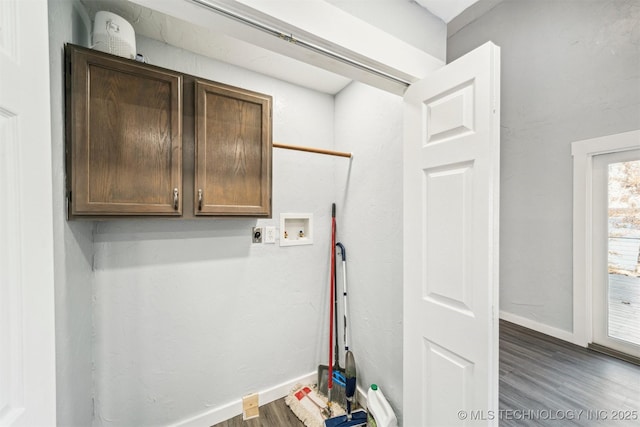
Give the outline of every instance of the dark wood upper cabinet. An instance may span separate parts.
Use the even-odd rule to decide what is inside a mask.
[[[67,133],[67,177],[70,193],[70,216],[90,215],[181,215],[182,169],[182,76],[178,73],[152,67],[122,58],[68,45],[67,50]]]
[[[67,71],[67,184],[69,196],[69,217],[160,216],[186,217],[215,216],[271,217],[271,118],[272,98],[268,96],[77,46],[66,45]]]
[[[195,83],[195,186],[196,215],[232,215],[271,216],[271,97],[221,84],[197,79]]]

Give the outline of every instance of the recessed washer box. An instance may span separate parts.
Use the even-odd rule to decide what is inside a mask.
[[[313,214],[309,213],[280,213],[280,246],[306,245],[313,244]]]

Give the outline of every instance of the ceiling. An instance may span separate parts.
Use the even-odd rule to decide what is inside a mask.
[[[96,12],[101,10],[113,12],[127,20],[134,28],[136,34],[150,38],[218,60],[328,94],[336,94],[351,82],[351,78],[261,47],[249,42],[217,32],[210,27],[199,26],[159,12],[126,0],[81,0],[92,20]],[[420,5],[447,22],[477,0],[416,0]],[[154,63],[153,58],[148,58],[150,63]]]
[[[115,13],[131,23],[137,34],[181,48],[227,63],[235,65],[325,93],[335,94],[351,82],[351,79],[321,69],[229,36],[178,19],[125,0],[80,0],[87,10],[88,15],[93,19],[97,11],[107,11]],[[155,63],[154,58],[146,58],[151,63]]]
[[[449,23],[450,21],[479,0],[416,0],[418,4],[419,4],[441,19],[446,23]]]

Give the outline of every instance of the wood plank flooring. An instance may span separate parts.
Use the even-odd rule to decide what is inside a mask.
[[[282,398],[265,405],[259,407],[260,416],[243,422],[242,415],[237,416],[229,420],[217,424],[212,427],[306,427],[302,423],[285,403],[284,398]]]
[[[618,427],[640,426],[640,366],[607,356],[504,321],[500,321],[500,426],[599,426],[610,425]]]
[[[640,426],[640,367],[530,330],[504,321],[500,321],[500,413],[495,415],[500,419],[500,427],[523,426],[608,426],[621,427]],[[213,427],[305,427],[286,405],[283,398],[261,407],[259,418],[243,422],[241,415]]]

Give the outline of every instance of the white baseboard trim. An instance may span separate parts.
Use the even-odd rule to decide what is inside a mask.
[[[238,415],[242,414],[242,398],[229,403],[207,411],[172,425],[172,427],[196,427],[211,426],[234,417]],[[285,382],[265,390],[259,391],[259,405],[261,406],[286,396],[296,384],[309,384],[317,382],[317,371],[313,372]]]
[[[578,345],[583,346],[581,342],[576,338],[574,333],[541,323],[537,321],[503,311],[500,311],[500,319],[513,323],[556,338]]]
[[[363,387],[357,386],[356,399],[361,408],[365,409],[366,411],[367,407],[367,394],[368,388],[366,389],[361,388]]]

